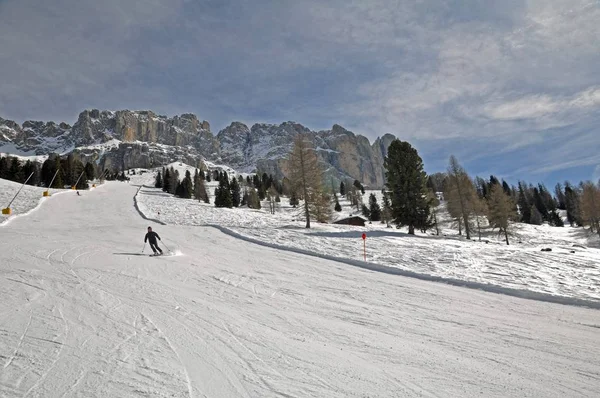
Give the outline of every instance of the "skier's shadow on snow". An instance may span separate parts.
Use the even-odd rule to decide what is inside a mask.
[[[143,253],[139,253],[139,252],[137,253],[112,253],[115,255],[126,255],[130,256],[128,255],[143,256],[148,256],[148,254]]]

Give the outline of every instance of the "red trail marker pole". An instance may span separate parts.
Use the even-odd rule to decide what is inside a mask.
[[[363,246],[364,260],[366,263],[366,233],[363,233],[362,236],[363,242]]]

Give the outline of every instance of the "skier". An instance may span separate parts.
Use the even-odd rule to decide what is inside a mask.
[[[77,195],[80,196],[81,196],[79,191],[77,191]]]
[[[159,241],[161,239],[157,233],[152,231],[152,227],[148,227],[148,231],[146,235],[145,236],[144,242],[147,242],[149,239],[151,249],[153,250],[154,254],[154,255],[158,255],[157,250],[159,251],[162,256],[163,252],[158,246],[157,243],[157,237]]]

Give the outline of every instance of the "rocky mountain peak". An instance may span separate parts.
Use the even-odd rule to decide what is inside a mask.
[[[383,160],[387,154],[387,147],[395,137],[388,133],[371,144],[365,136],[357,135],[338,124],[333,125],[331,129],[315,132],[294,121],[287,121],[280,124],[256,123],[250,128],[242,122],[233,122],[215,136],[211,133],[209,123],[188,112],[171,118],[147,110],[135,111],[128,110],[108,111],[89,109],[81,112],[76,123],[72,127],[66,123],[27,121],[21,126],[14,122],[0,119],[0,149],[40,155],[54,152],[63,153],[74,151],[83,161],[95,161],[100,166],[119,170],[130,167],[151,167],[177,160],[196,165],[203,159],[226,164],[243,172],[267,172],[281,179],[286,173],[286,159],[298,134],[306,134],[314,141],[320,160],[328,171],[328,179],[358,179],[368,186],[378,188],[384,183]]]

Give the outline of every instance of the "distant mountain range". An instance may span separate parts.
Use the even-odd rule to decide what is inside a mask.
[[[312,137],[320,158],[324,164],[328,177],[338,181],[342,179],[357,179],[369,187],[380,188],[384,183],[383,163],[390,143],[396,138],[388,133],[371,144],[366,137],[351,132],[338,125],[334,125],[331,130],[313,131],[295,122],[286,122],[279,125],[271,124],[255,124],[250,128],[241,122],[234,122],[214,136],[207,121],[201,121],[193,114],[184,114],[170,118],[147,111],[101,111],[93,109],[83,111],[74,125],[63,123],[27,121],[21,125],[12,121],[0,118],[0,152],[25,156],[72,153],[83,161],[96,161],[100,168],[123,169],[137,167],[149,168],[176,161],[181,161],[200,168],[203,160],[226,165],[243,172],[265,172],[281,178],[286,174],[286,158],[291,149],[294,137],[302,132]]]

